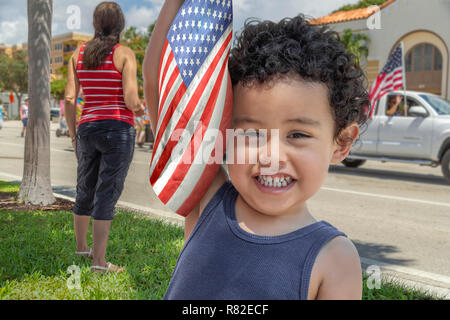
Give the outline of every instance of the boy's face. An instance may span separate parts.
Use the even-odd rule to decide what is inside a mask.
[[[308,83],[296,80],[278,81],[269,88],[258,86],[247,88],[239,84],[234,87],[233,129],[253,130],[267,129],[267,143],[266,148],[249,144],[238,144],[235,138],[234,154],[244,151],[247,155],[247,164],[228,164],[231,181],[246,204],[260,213],[268,215],[284,215],[295,214],[304,208],[306,200],[312,197],[320,188],[326,177],[330,163],[338,163],[346,157],[352,145],[341,147],[334,140],[335,125],[328,100],[328,90],[324,85],[316,83]],[[347,129],[354,140],[358,134],[358,126],[354,124]],[[249,153],[254,152],[258,154],[256,164],[249,163]],[[280,151],[274,153],[270,151],[272,143],[278,143]],[[278,129],[278,137],[271,134],[272,129]],[[276,168],[273,172],[267,172],[269,167]]]

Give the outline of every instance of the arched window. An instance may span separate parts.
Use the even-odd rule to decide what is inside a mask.
[[[417,45],[410,50],[407,54],[405,60],[405,66],[406,72],[411,72],[434,71],[442,71],[442,56],[439,50],[434,46],[430,44],[423,43]]]
[[[411,90],[422,91],[438,94],[440,94],[441,90],[443,66],[443,60],[442,55],[438,48],[431,44],[427,43],[420,43],[411,48],[407,53],[405,57],[406,85],[407,89]]]

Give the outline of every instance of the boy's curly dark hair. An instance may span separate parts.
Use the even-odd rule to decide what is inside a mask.
[[[229,61],[229,68],[233,85],[240,83],[245,86],[268,83],[274,80],[298,76],[303,80],[325,84],[328,88],[330,105],[336,126],[334,140],[345,143],[345,137],[340,137],[341,131],[352,123],[364,124],[367,119],[365,108],[370,105],[369,98],[365,86],[365,76],[360,67],[355,64],[354,56],[346,51],[345,46],[340,42],[338,34],[326,27],[320,27],[310,24],[302,14],[292,18],[286,18],[277,23],[269,21],[247,20],[243,30],[236,39]]]

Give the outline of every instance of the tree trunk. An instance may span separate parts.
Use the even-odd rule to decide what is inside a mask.
[[[49,205],[55,202],[51,186],[50,169],[50,70],[51,48],[51,31],[53,4],[53,0],[27,0],[28,14],[28,24],[29,98],[29,118],[25,142],[24,169],[22,182],[19,194],[19,201],[35,205]]]

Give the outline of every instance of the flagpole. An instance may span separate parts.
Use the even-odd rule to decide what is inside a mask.
[[[406,117],[408,113],[407,108],[407,104],[406,87],[406,83],[405,64],[405,56],[404,45],[403,41],[399,44],[401,45],[402,55],[402,73],[403,79],[404,97],[404,109],[405,115]]]

